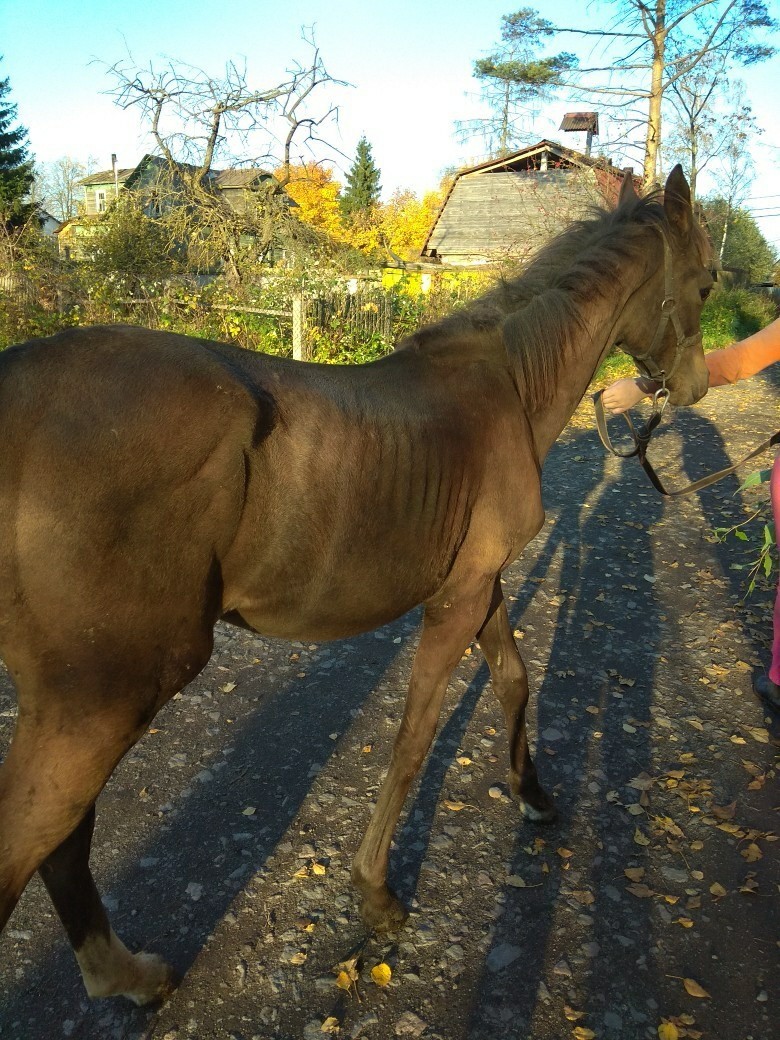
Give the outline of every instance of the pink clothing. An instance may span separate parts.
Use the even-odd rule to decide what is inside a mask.
[[[773,638],[771,662],[768,674],[770,680],[780,687],[780,580],[779,578],[773,612]],[[778,542],[778,547],[780,551],[780,454],[774,459],[770,480],[770,490],[772,507],[775,526],[775,535]]]
[[[709,373],[709,387],[716,387],[750,377],[773,363],[780,361],[780,319],[776,319],[773,323],[757,333],[724,349],[711,352],[704,357]],[[773,635],[772,656],[768,676],[773,683],[780,686],[780,582],[779,578],[773,613]],[[774,460],[770,481],[770,493],[776,537],[780,551],[780,454]]]

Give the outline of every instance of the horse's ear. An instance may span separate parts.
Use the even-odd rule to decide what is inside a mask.
[[[619,207],[628,202],[637,200],[638,197],[634,187],[634,179],[632,170],[630,168],[625,170],[619,193],[617,206]]]
[[[677,164],[670,173],[667,180],[664,193],[664,207],[667,218],[671,226],[684,236],[688,235],[691,229],[693,216],[692,211],[690,189],[680,164]]]

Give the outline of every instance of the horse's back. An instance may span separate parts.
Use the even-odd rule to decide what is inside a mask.
[[[428,357],[409,349],[367,366],[321,366],[296,363],[178,335],[122,326],[74,330],[14,348],[0,356],[0,432],[6,449],[0,464],[0,653],[9,616],[30,621],[32,603],[65,645],[75,624],[81,631],[125,623],[141,642],[170,615],[204,624],[226,610],[269,634],[317,637],[342,635],[381,624],[427,598],[443,585],[469,537],[480,542],[481,567],[501,566],[538,521],[528,508],[528,475],[536,480],[528,432],[506,371],[483,356]],[[524,473],[507,475],[499,457]]]

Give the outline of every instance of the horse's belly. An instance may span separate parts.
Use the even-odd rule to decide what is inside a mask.
[[[438,564],[435,552],[422,560],[417,553],[409,552],[405,558],[393,558],[384,553],[357,560],[343,559],[340,565],[325,567],[312,560],[307,567],[304,561],[291,559],[286,567],[254,570],[225,586],[223,602],[226,616],[234,613],[247,626],[265,635],[293,639],[325,640],[343,638],[374,629],[399,617],[429,598],[440,588],[449,569],[443,562]]]

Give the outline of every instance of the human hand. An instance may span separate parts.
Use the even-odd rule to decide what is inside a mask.
[[[646,396],[648,396],[648,392],[639,385],[639,381],[634,378],[622,378],[613,383],[603,392],[602,401],[605,409],[608,413],[617,414],[624,412],[638,403]]]

